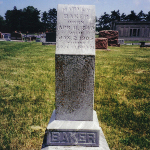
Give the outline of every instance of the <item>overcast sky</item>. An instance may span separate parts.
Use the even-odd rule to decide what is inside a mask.
[[[18,9],[22,9],[28,6],[32,6],[36,8],[42,12],[47,11],[50,9],[55,8],[57,9],[57,5],[60,4],[66,4],[85,5],[95,5],[96,11],[96,15],[98,18],[106,12],[106,13],[110,14],[112,12],[110,11],[116,10],[116,12],[119,8],[121,14],[124,13],[127,15],[133,10],[138,14],[142,9],[144,13],[148,13],[150,10],[150,0],[0,0],[0,15],[4,17],[7,10],[12,10],[15,5],[17,8]]]

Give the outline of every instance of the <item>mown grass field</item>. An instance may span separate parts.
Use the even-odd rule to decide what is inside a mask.
[[[55,46],[42,46],[41,43],[29,42],[24,43],[10,42],[0,42],[0,149],[21,149],[26,150],[41,149],[44,133],[52,113],[55,108]],[[100,125],[102,128],[108,143],[111,150],[133,150],[137,149],[142,150],[148,150],[150,146],[150,48],[141,48],[138,46],[130,45],[132,46],[110,47],[111,51],[106,51],[96,50],[95,70],[95,104],[94,108],[97,112]]]

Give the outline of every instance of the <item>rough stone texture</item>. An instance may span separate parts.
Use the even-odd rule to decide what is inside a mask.
[[[11,33],[11,40],[23,40],[22,35],[21,33]]]
[[[85,149],[87,148],[95,150],[94,147],[98,149],[105,147],[109,149],[106,141],[102,136],[101,129],[99,125],[96,113],[93,109],[94,89],[94,81],[95,59],[95,11],[94,6],[79,5],[58,5],[57,27],[56,44],[55,66],[56,86],[56,111],[53,112],[51,119],[47,127],[44,138],[42,147],[45,149],[68,149],[68,147],[72,149]],[[99,145],[99,140],[104,140],[103,146]],[[99,135],[103,138],[99,139]]]
[[[95,6],[91,5],[60,5],[62,4],[58,5],[57,18],[57,25],[56,44],[56,54],[64,54],[87,55],[95,55]]]
[[[56,68],[56,73],[55,71],[56,79],[56,119],[59,120],[83,120],[92,121],[93,119],[93,113],[94,85],[94,79],[95,61],[95,57],[94,55],[88,56],[90,55],[57,55],[55,56]]]
[[[119,34],[118,36],[118,31],[110,30],[104,30],[99,32],[99,37],[107,38],[108,40],[108,46],[120,46],[120,44],[118,44],[118,38]]]
[[[55,111],[54,111],[51,118],[49,123],[45,132],[45,135],[42,147],[50,146],[54,146],[56,145],[61,146],[66,145],[64,146],[71,145],[77,146],[98,147],[99,145],[99,134],[100,129],[95,110],[92,114],[93,114],[93,121],[67,121],[55,120]]]
[[[95,45],[96,49],[107,49],[108,45],[108,39],[106,38],[96,38],[95,41]]]
[[[49,32],[51,33],[46,33],[46,42],[56,42],[56,32]]]

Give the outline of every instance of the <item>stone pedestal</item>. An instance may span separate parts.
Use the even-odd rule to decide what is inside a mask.
[[[55,115],[55,110],[54,110],[49,123],[47,127],[42,147],[42,150],[87,150],[110,150],[102,130],[100,126],[99,128],[99,124],[96,113],[97,112],[93,111],[93,121],[70,121],[56,120]]]

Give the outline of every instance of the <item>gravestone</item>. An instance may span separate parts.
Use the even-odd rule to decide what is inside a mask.
[[[98,49],[106,49],[107,51],[108,43],[108,39],[106,38],[96,38],[95,41],[95,48]]]
[[[56,32],[48,32],[50,33],[46,33],[46,42],[56,42]]]
[[[31,41],[37,40],[36,39],[36,37],[35,36],[31,36]]]
[[[124,45],[124,39],[118,39],[118,43],[121,45]]]
[[[55,70],[56,90],[55,103],[56,109],[54,110],[49,123],[45,132],[42,148],[45,149],[57,149],[59,148],[54,146],[61,146],[60,150],[65,148],[63,146],[77,146],[78,149],[85,147],[96,148],[96,150],[100,148],[100,133],[101,129],[99,125],[96,113],[93,109],[94,97],[94,83],[95,61],[95,6],[83,5],[61,5],[63,4],[59,5],[58,4],[57,19],[56,50],[55,59]]]
[[[10,40],[11,34],[9,33],[5,33],[4,35],[4,39],[7,41],[11,41],[11,38]]]
[[[41,42],[41,37],[36,37],[36,42]]]
[[[21,33],[11,33],[11,40],[23,40],[22,35]]]
[[[31,41],[31,37],[24,37],[25,41]]]

